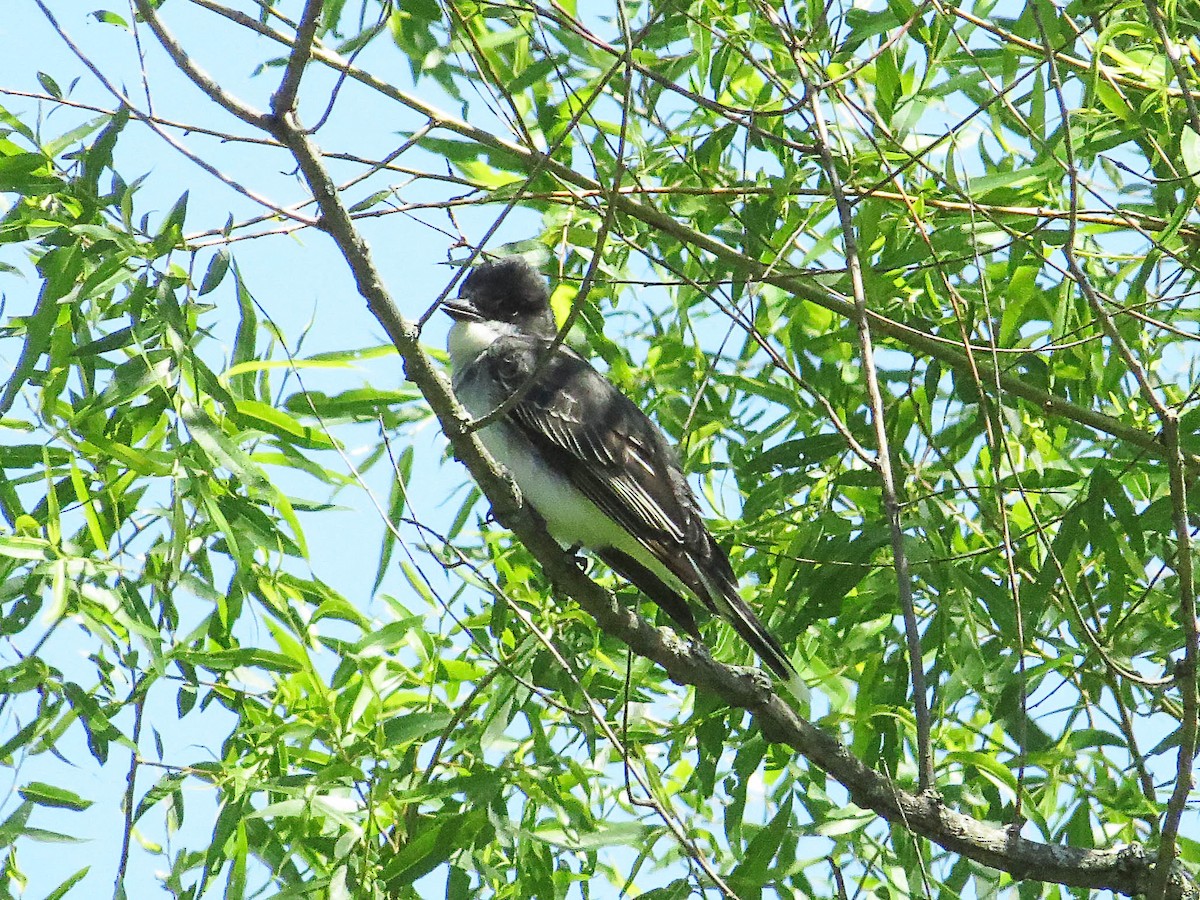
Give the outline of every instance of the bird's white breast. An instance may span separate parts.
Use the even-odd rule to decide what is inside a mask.
[[[447,341],[447,347],[450,357],[452,368],[456,376],[460,374],[502,334],[492,323],[481,321],[455,321],[449,331]]]

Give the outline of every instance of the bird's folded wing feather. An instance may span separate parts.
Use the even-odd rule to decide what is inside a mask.
[[[699,512],[673,453],[653,423],[631,401],[569,348],[559,347],[545,363],[509,416],[551,465],[556,465],[588,499],[633,535],[650,533],[662,552],[673,546],[686,550],[708,538]],[[494,374],[509,394],[528,382],[549,343],[538,338],[512,337],[492,349]],[[572,459],[585,465],[571,465]]]

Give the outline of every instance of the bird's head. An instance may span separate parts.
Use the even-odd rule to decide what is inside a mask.
[[[457,300],[444,300],[441,307],[456,321],[507,324],[524,333],[553,338],[558,331],[550,305],[546,279],[522,256],[511,256],[483,263],[472,270],[462,282]]]

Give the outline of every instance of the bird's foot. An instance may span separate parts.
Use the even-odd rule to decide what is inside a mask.
[[[580,553],[583,545],[577,542],[568,547],[566,552],[572,557],[577,568],[582,572],[586,574],[588,570],[588,559]]]

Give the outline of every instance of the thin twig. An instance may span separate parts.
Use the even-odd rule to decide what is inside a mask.
[[[843,190],[831,149],[818,94],[814,91],[809,95],[818,137],[818,149],[840,218],[844,248],[851,284],[862,365],[877,445],[875,467],[880,477],[884,509],[888,519],[897,587],[904,623],[912,686],[917,740],[919,789],[923,792],[932,790],[935,784],[931,740],[931,724],[919,630],[912,593],[912,583],[904,541],[904,531],[900,518],[900,506],[891,461],[891,454],[882,395],[875,366],[871,324],[867,314],[866,295],[851,209]]]
[[[147,114],[153,117],[153,104],[146,65],[146,57],[139,29],[133,28],[131,33],[139,62],[139,72],[146,103]],[[136,8],[134,0],[129,0],[129,6],[132,21],[136,21]]]
[[[137,751],[143,719],[145,702],[143,682],[135,681],[133,686],[134,700],[134,720],[131,735],[132,745],[130,763],[126,778],[126,786],[123,802],[123,810],[124,818],[121,847],[118,866],[114,882],[114,897],[125,895],[124,882],[128,866],[134,822],[136,777],[139,763],[139,756]]]
[[[1153,778],[1146,765],[1147,756],[1139,748],[1132,719],[1125,699],[1121,694],[1120,685],[1115,678],[1110,677],[1109,684],[1118,712],[1118,725],[1126,741],[1132,767],[1136,770],[1139,784],[1144,798],[1154,806],[1158,802]],[[1152,834],[1158,832],[1158,821],[1152,816],[1144,816],[1149,830]]]
[[[267,131],[267,116],[227,92],[190,57],[167,29],[148,0],[134,0],[138,13],[149,26],[178,69],[184,74],[210,99],[242,121]]]

